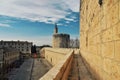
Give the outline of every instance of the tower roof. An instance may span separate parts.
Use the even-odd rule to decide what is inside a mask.
[[[54,34],[58,33],[58,30],[56,22],[55,25]]]

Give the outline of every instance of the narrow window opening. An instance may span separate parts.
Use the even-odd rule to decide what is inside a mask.
[[[86,10],[88,10],[88,4],[86,7]]]
[[[102,6],[103,2],[103,0],[99,0],[99,5]]]
[[[52,59],[51,57],[51,61],[52,63]]]

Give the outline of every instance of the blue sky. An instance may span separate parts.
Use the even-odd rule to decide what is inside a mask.
[[[46,44],[52,45],[52,36],[55,22],[56,23],[57,23],[59,29],[59,33],[65,33],[70,34],[71,38],[74,38],[79,37],[79,0],[74,1],[74,0],[36,0],[37,1],[33,0],[1,0],[0,5],[0,36],[1,40],[23,40],[32,42],[37,45],[41,45]]]

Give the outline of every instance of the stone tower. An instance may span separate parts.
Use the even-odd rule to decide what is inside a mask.
[[[55,26],[53,37],[53,48],[69,48],[70,41],[70,37],[69,34],[58,34],[58,30],[57,25],[56,23]]]

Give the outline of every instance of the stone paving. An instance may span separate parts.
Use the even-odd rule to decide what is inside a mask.
[[[38,80],[40,78],[47,72],[52,68],[52,64],[51,66],[47,61],[48,60],[42,59],[35,59],[34,62],[34,67],[33,68],[31,80]]]
[[[92,77],[91,75],[85,66],[82,60],[80,55],[78,53],[80,52],[76,52],[74,55],[73,64],[72,62],[72,67],[68,80],[96,80],[93,78]]]
[[[53,67],[46,61],[48,60],[42,59],[31,59],[33,58],[26,60],[25,61],[20,67],[21,68],[16,68],[11,71],[8,75],[8,79],[11,80],[37,80],[41,77],[51,68]]]
[[[27,59],[29,60],[25,60],[25,62],[19,67],[21,68],[17,68],[13,70],[9,73],[9,78],[8,76],[9,80],[30,80],[31,68],[32,68],[33,60],[34,59]]]

